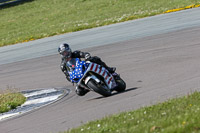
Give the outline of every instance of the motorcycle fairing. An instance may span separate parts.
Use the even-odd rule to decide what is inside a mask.
[[[110,89],[114,88],[115,86],[116,88],[116,83],[112,75],[113,74],[111,74],[103,67],[102,66],[95,63],[93,63],[91,62],[87,70],[90,71],[92,71],[102,76],[103,77],[105,82],[109,88]]]
[[[74,59],[68,64],[68,67],[72,67],[71,71],[69,71],[70,76],[70,80],[74,83],[77,83],[79,86],[81,83],[82,79],[84,79],[87,73],[90,71],[97,73],[97,74],[102,76],[103,77],[106,84],[109,88],[110,89],[114,88],[115,86],[116,88],[116,83],[113,76],[107,71],[107,69],[102,66],[95,63],[89,61],[85,62],[86,61],[80,61],[80,59],[78,58]],[[93,78],[92,76],[89,78]]]

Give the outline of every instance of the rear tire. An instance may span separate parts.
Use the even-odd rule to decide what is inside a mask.
[[[90,79],[87,84],[88,87],[101,95],[105,97],[107,97],[111,95],[111,91],[103,86],[103,85],[98,84],[95,80],[91,79]]]
[[[118,92],[121,92],[125,91],[126,87],[126,83],[119,77],[118,76],[115,80],[117,84],[117,86],[115,90]]]

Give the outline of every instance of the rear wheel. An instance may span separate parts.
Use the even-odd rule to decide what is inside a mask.
[[[87,86],[91,89],[92,89],[96,92],[106,97],[107,97],[111,95],[111,93],[110,88],[109,90],[105,84],[100,84],[95,81],[96,80],[90,79],[87,84]]]
[[[115,90],[118,92],[122,92],[125,91],[126,87],[126,84],[119,76],[115,78],[115,80],[117,84],[117,86]]]

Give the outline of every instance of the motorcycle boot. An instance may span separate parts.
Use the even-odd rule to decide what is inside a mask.
[[[116,67],[107,67],[107,69],[111,74],[115,73],[116,69]]]

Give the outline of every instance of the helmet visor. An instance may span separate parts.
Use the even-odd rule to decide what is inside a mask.
[[[71,52],[65,51],[64,51],[61,53],[64,57],[69,58],[71,56]]]

